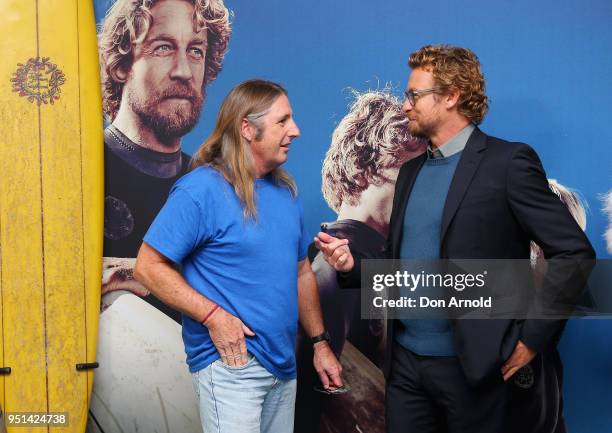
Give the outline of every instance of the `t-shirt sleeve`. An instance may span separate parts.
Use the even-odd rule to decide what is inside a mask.
[[[301,261],[307,258],[308,252],[308,247],[311,241],[311,237],[306,228],[304,218],[303,207],[301,202],[298,198],[298,203],[300,218],[300,227],[301,231],[298,246],[298,261]]]
[[[186,190],[174,187],[166,202],[152,223],[144,238],[146,243],[169,259],[178,264],[192,252],[204,243],[208,239],[210,231],[208,226],[206,217],[198,204]]]

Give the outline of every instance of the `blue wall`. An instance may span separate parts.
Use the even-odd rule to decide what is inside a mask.
[[[350,99],[349,87],[364,90],[391,84],[399,96],[405,85],[409,71],[406,64],[409,53],[428,43],[450,43],[470,47],[481,58],[491,100],[490,112],[482,126],[483,131],[508,139],[530,143],[539,153],[549,177],[580,191],[590,206],[587,233],[600,257],[607,257],[602,236],[606,224],[598,195],[612,188],[612,83],[612,2],[600,0],[485,1],[481,0],[416,2],[404,0],[350,0],[291,2],[278,0],[256,1],[225,0],[234,13],[233,36],[222,73],[209,89],[201,123],[184,139],[184,148],[191,154],[211,130],[222,98],[232,86],[248,78],[261,77],[279,81],[288,88],[302,137],[294,142],[286,168],[294,175],[301,189],[309,229],[314,233],[320,221],[336,219],[323,200],[320,191],[320,168],[333,129],[345,113]],[[561,345],[566,371],[566,415],[570,431],[580,433],[612,433],[612,320],[580,320],[569,324]],[[103,0],[96,4],[98,13],[106,8],[109,1]]]

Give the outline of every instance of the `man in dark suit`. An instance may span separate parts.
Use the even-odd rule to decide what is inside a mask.
[[[478,128],[488,108],[484,79],[477,57],[469,49],[441,45],[424,47],[410,55],[409,65],[412,69],[402,106],[409,119],[410,132],[429,141],[428,152],[403,164],[397,178],[386,257],[405,259],[528,259],[532,239],[542,248],[547,259],[581,260],[594,258],[594,252],[587,238],[560,200],[549,188],[545,173],[536,152],[526,144],[509,142],[483,134]],[[530,419],[517,422],[524,414],[509,414],[512,405],[513,383],[529,368],[528,376],[543,370],[525,367],[536,358],[554,352],[564,325],[563,320],[449,320],[442,318],[434,320],[396,320],[388,326],[389,349],[385,361],[387,431],[392,433],[463,432],[467,433],[516,431],[519,424],[535,432],[564,431],[562,417],[557,414],[530,412]],[[316,242],[328,261],[339,273],[340,285],[359,288],[360,257],[352,255],[347,241],[319,233]],[[537,378],[521,377],[519,385],[545,382]],[[526,283],[524,278],[513,282],[519,285]]]

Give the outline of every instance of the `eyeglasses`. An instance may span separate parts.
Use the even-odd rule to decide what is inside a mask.
[[[433,87],[431,88],[424,89],[418,90],[413,90],[405,91],[404,93],[405,97],[412,106],[414,106],[417,100],[422,96],[431,93],[435,93],[440,91],[442,87]]]

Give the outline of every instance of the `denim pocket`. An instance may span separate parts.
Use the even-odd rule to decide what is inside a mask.
[[[228,370],[242,370],[246,368],[252,364],[255,359],[254,355],[253,355],[249,352],[247,352],[247,361],[244,365],[240,366],[231,366],[224,363],[220,358],[215,361],[215,364],[219,365]]]

